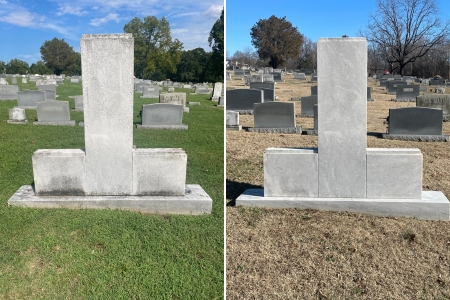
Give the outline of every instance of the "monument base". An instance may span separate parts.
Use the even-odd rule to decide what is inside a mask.
[[[182,130],[186,130],[188,129],[188,125],[184,124],[178,125],[143,125],[137,124],[137,128],[140,129],[165,129]]]
[[[333,211],[344,211],[379,216],[410,217],[417,218],[423,220],[450,220],[450,203],[444,194],[438,191],[422,191],[422,199],[378,199],[356,198],[314,198],[292,197],[264,197],[264,189],[248,189],[236,199],[236,206],[264,207],[271,208],[287,208],[310,209]]]
[[[238,131],[242,130],[242,126],[240,125],[227,125],[226,128],[226,130],[234,131]]]
[[[306,132],[307,135],[311,135],[316,136],[318,135],[318,130],[312,129],[308,129]]]
[[[249,132],[268,133],[274,133],[293,134],[302,134],[302,127],[288,127],[286,128],[249,128],[248,130]]]
[[[73,120],[69,121],[51,121],[45,122],[39,121],[33,122],[33,125],[54,125],[71,126],[75,126],[75,121]]]
[[[12,124],[28,124],[28,120],[20,121],[11,120],[7,120],[7,123]]]
[[[33,122],[33,125],[54,125],[71,126],[75,126],[75,121],[73,120],[69,121],[51,121],[45,122],[39,121]]]
[[[8,205],[13,206],[40,208],[58,208],[81,209],[85,208],[92,209],[120,209],[134,211],[138,211],[142,213],[159,214],[182,214],[195,215],[210,214],[212,209],[212,200],[199,184],[186,184],[185,196],[36,196],[33,187],[29,185],[22,186],[16,192],[8,201]]]
[[[446,142],[450,141],[450,136],[446,135],[410,135],[390,134],[382,134],[383,139],[400,140],[412,141],[433,142]]]

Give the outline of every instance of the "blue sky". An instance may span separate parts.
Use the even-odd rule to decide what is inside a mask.
[[[63,39],[79,53],[81,34],[110,33],[123,33],[123,26],[135,17],[143,18],[147,16],[165,17],[169,21],[172,32],[172,38],[178,38],[184,45],[185,50],[201,47],[207,51],[211,51],[208,42],[209,33],[214,23],[219,17],[224,4],[223,0],[116,0],[0,0],[0,60],[7,62],[14,58],[27,61],[30,65],[41,58],[39,50],[43,43],[54,38]]]
[[[261,19],[267,19],[271,16],[274,15],[280,18],[286,16],[286,20],[291,22],[298,30],[301,34],[315,42],[322,37],[341,37],[342,35],[353,36],[357,36],[360,29],[365,29],[367,25],[369,12],[375,12],[376,4],[376,0],[300,0],[296,1],[284,0],[261,1],[249,0],[244,1],[240,0],[226,0],[226,51],[232,56],[237,50],[242,51],[247,47],[254,48],[251,44],[250,30],[253,25]],[[443,19],[450,19],[450,0],[437,0]]]

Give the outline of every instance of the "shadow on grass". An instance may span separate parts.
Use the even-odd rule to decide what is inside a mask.
[[[236,202],[236,198],[240,196],[246,189],[253,188],[263,188],[262,186],[258,186],[246,183],[227,180],[226,181],[226,199],[231,199],[231,200],[227,202],[226,206],[235,206]]]
[[[382,139],[383,138],[382,135],[384,133],[376,132],[367,132],[367,135],[370,136],[371,136]]]

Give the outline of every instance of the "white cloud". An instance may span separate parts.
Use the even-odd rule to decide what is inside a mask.
[[[7,4],[9,3],[5,0],[0,0],[0,4]]]
[[[110,21],[114,21],[117,23],[121,20],[118,14],[116,13],[109,13],[108,15],[102,18],[96,18],[91,20],[89,24],[96,27],[101,26],[101,25]]]
[[[71,6],[73,5],[66,3],[62,3],[64,4],[58,4],[59,6],[59,12],[55,13],[59,16],[65,15],[66,14],[70,14],[78,16],[81,16],[86,14],[89,13],[81,8],[83,7],[77,6]]]
[[[188,13],[176,14],[171,17],[174,18],[178,18],[182,17],[193,16],[200,15],[200,12],[190,12]]]
[[[185,28],[181,28],[179,29],[175,29],[171,30],[172,35],[173,34],[177,34],[182,33],[190,31],[189,30]]]
[[[213,4],[204,12],[204,16],[205,15],[210,18],[217,19],[219,18],[223,8],[223,5],[217,5]]]
[[[25,58],[28,62],[30,61],[35,62],[42,59],[41,55],[38,51],[37,53],[29,54],[20,54],[17,56]]]
[[[0,22],[3,22],[22,27],[25,27],[35,29],[48,29],[53,30],[61,34],[65,37],[72,39],[76,38],[68,29],[67,27],[60,26],[56,21],[50,20],[45,16],[33,13],[24,8],[15,6],[11,10],[8,14],[8,12],[4,15],[0,15]]]

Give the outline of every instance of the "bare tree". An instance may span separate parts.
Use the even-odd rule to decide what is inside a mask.
[[[304,37],[304,42],[302,45],[300,55],[299,57],[297,66],[300,68],[311,69],[317,69],[317,43],[312,42],[310,38]]]
[[[450,32],[450,25],[449,21],[442,21],[439,15],[439,10],[435,0],[377,0],[377,10],[369,16],[369,22],[366,35],[363,33],[372,44],[382,52],[380,54],[387,63],[391,72],[395,72],[402,73],[406,65],[415,62],[418,58],[422,57],[436,45],[443,44]]]

